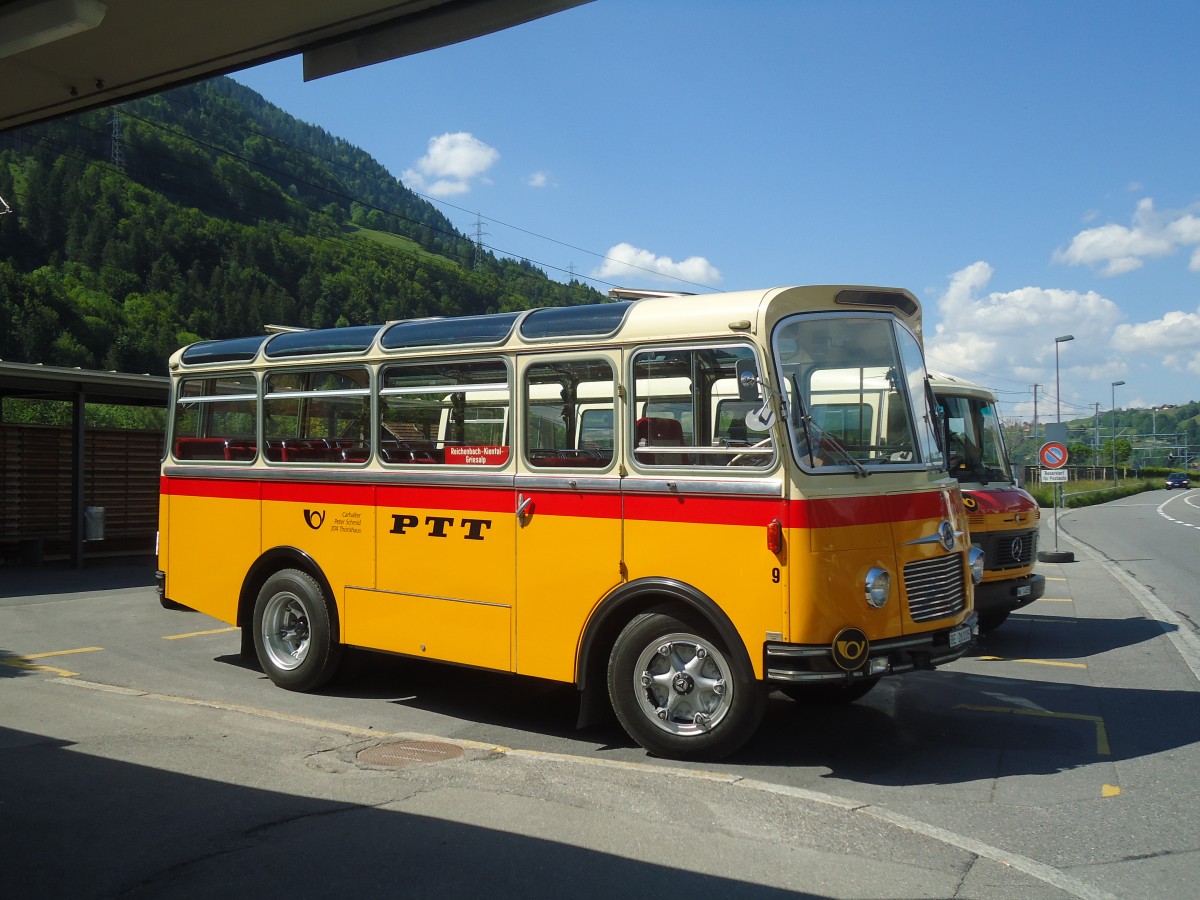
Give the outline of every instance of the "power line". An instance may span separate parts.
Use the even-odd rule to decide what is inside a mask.
[[[645,267],[607,256],[606,254],[580,247],[489,216],[482,216],[477,210],[474,214],[478,220],[482,220],[573,250],[593,256],[605,262],[611,262],[655,276],[711,292],[716,290],[710,285],[693,282],[676,276],[667,275]],[[393,176],[364,150],[340,138],[336,138],[376,162],[385,173],[404,189],[416,196],[437,207],[445,207],[470,215],[471,211],[465,208],[414,190]],[[341,162],[324,157],[276,137],[263,134],[263,138],[277,145],[341,168],[348,169],[364,177],[371,178],[375,176]],[[209,110],[203,110],[177,97],[161,95],[167,101],[222,120],[234,125],[241,125],[239,121]],[[248,159],[228,150],[199,142],[211,149],[224,151],[249,164],[258,166],[279,175],[291,177],[289,173],[278,172],[265,166],[260,162]],[[284,115],[294,119],[288,113],[238,82],[232,82],[242,89],[257,96],[264,103]],[[528,259],[525,255],[501,249],[491,245],[483,245],[494,253],[500,253],[512,259]],[[621,285],[591,276],[579,276],[589,281],[609,287],[617,287]],[[539,267],[561,272],[564,269],[536,260],[528,260]],[[394,215],[407,221],[413,221],[396,213],[381,209],[385,214]],[[451,233],[420,223],[415,223],[444,234]],[[354,201],[373,209],[377,208],[362,201]],[[190,138],[190,134],[178,133],[183,137]],[[247,118],[255,121],[247,110]],[[573,276],[575,271],[573,265],[570,270]],[[455,232],[455,236],[462,237]]]

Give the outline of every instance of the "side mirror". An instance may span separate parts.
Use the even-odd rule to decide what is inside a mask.
[[[755,401],[759,399],[759,381],[756,366],[753,360],[739,358],[736,362],[736,374],[739,399],[743,401]]]

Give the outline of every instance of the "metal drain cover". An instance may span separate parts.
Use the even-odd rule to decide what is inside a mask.
[[[424,741],[403,741],[376,745],[360,751],[355,758],[362,764],[390,766],[405,766],[454,759],[463,756],[463,748],[452,744]]]

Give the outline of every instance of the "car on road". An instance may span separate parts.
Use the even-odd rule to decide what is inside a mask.
[[[1188,474],[1184,473],[1171,473],[1167,475],[1165,485],[1166,489],[1181,488],[1190,488],[1190,479]]]

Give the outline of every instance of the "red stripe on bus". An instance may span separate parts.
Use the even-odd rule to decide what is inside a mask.
[[[522,490],[521,495],[533,499],[533,515],[603,519],[621,519],[621,496],[618,492],[606,493],[543,492],[535,490]]]
[[[782,514],[783,506],[782,499],[777,497],[755,498],[694,497],[631,494],[625,497],[625,510],[627,519],[653,521],[670,521],[694,524],[765,525]]]
[[[275,501],[333,505],[374,506],[376,486],[363,484],[342,484],[299,482],[283,482],[270,481],[262,483],[262,500],[267,501]]]
[[[777,497],[670,496],[630,493],[583,493],[525,490],[520,493],[535,499],[535,513],[568,517],[619,518],[623,513],[630,520],[751,526],[764,526],[777,517],[789,528],[829,528],[886,524],[896,522],[949,518],[949,494],[938,490],[873,497],[853,497],[798,499],[785,504]],[[508,486],[493,488],[408,485],[336,484],[304,482],[263,482],[228,479],[163,478],[159,488],[164,495],[341,505],[428,509],[465,510],[502,514],[515,512],[517,489]]]
[[[161,477],[160,482],[160,493],[169,496],[184,496],[226,499],[253,500],[261,499],[261,482],[242,480],[202,479],[175,478]]]
[[[475,512],[515,513],[515,489],[510,485],[496,488],[427,486],[421,485],[379,485],[377,489],[377,505],[381,507],[457,510],[469,510]]]
[[[950,513],[947,497],[940,491],[923,492],[888,495],[881,497],[848,497],[797,501],[791,504],[791,527],[825,528],[864,525],[871,525],[949,517]]]

